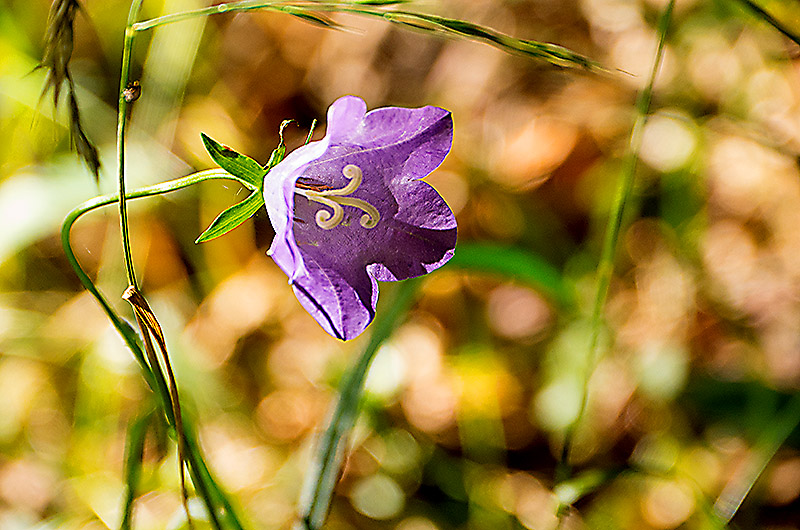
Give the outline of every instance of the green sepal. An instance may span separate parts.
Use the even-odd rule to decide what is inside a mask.
[[[233,175],[246,181],[260,190],[263,186],[263,179],[268,171],[253,159],[245,155],[239,153],[227,146],[220,144],[203,133],[201,133],[202,140],[210,156],[220,167]]]
[[[269,171],[285,158],[286,148],[284,143],[283,132],[288,125],[294,122],[296,123],[295,120],[289,119],[282,122],[279,129],[279,143],[275,150],[271,154],[266,166],[266,170]]]
[[[237,227],[252,216],[264,203],[264,199],[260,191],[256,190],[251,193],[246,199],[226,209],[215,218],[204,232],[196,239],[195,243],[200,243],[205,242],[223,235]]]
[[[285,153],[286,149],[284,144],[281,142],[277,148],[273,151],[267,164],[267,171],[268,171],[278,164],[281,161],[285,158]]]

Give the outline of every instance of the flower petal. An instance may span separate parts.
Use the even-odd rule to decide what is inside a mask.
[[[342,340],[349,340],[361,334],[374,317],[378,294],[378,288],[376,280],[369,276],[364,268],[332,266],[328,264],[323,266],[310,257],[306,256],[307,273],[298,278],[292,285],[294,292],[301,304],[318,323],[330,334]]]
[[[320,141],[310,143],[292,152],[265,176],[263,189],[264,199],[267,211],[275,233],[275,237],[268,253],[289,277],[290,283],[299,275],[304,273],[305,268],[292,231],[295,188],[295,183],[309,163],[322,155],[328,147],[328,137]]]
[[[433,106],[416,109],[384,108],[368,112],[362,99],[350,96],[338,99],[328,110],[328,130],[324,140],[300,148],[275,167],[266,178],[264,187],[265,201],[276,235],[269,253],[289,277],[299,301],[327,332],[345,341],[361,333],[374,317],[378,294],[377,281],[395,281],[426,274],[447,262],[453,256],[456,239],[456,221],[447,204],[431,186],[420,180],[441,164],[450,149],[452,140],[452,120],[448,111]],[[362,178],[357,186],[345,169],[351,165],[357,167]],[[337,222],[320,225],[317,216],[323,214]],[[380,216],[376,223],[362,224],[366,218]],[[295,188],[299,178],[304,182],[301,190]]]

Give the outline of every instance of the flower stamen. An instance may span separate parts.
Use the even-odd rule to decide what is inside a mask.
[[[361,210],[365,213],[360,218],[359,224],[364,228],[370,229],[376,226],[380,218],[380,212],[367,201],[349,196],[359,188],[363,180],[362,170],[357,165],[349,164],[343,168],[342,174],[351,181],[341,189],[323,189],[297,183],[296,189],[298,193],[312,201],[317,202],[331,209],[331,211],[324,209],[317,211],[315,218],[317,224],[321,229],[330,230],[341,224],[344,219],[344,211],[343,206],[350,206]]]

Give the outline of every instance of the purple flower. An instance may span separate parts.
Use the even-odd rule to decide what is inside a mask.
[[[396,281],[423,275],[443,265],[454,255],[457,228],[454,215],[437,191],[421,179],[439,166],[452,146],[452,120],[449,111],[431,106],[415,109],[388,107],[366,112],[365,101],[353,96],[345,96],[333,103],[328,110],[327,135],[320,141],[310,143],[292,152],[266,175],[263,189],[266,206],[276,235],[268,254],[287,275],[299,301],[327,332],[341,340],[350,340],[360,334],[373,319],[378,295],[377,281]]]

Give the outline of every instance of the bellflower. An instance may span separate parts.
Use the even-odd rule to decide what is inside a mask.
[[[360,334],[374,317],[378,294],[378,281],[397,281],[426,274],[446,263],[454,254],[457,230],[454,215],[437,191],[421,179],[439,166],[452,146],[452,120],[449,111],[431,106],[415,109],[388,107],[366,112],[365,102],[353,95],[336,100],[328,109],[326,137],[297,149],[268,172],[263,187],[265,204],[276,235],[268,253],[286,274],[299,301],[327,332],[341,340],[350,340]]]

